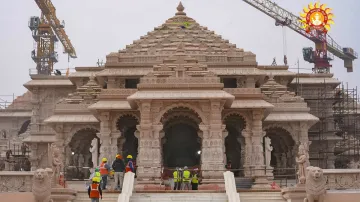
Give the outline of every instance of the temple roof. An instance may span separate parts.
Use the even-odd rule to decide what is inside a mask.
[[[229,43],[229,41],[224,39],[213,31],[208,30],[207,27],[203,27],[193,19],[187,16],[181,3],[180,3],[174,17],[170,18],[163,24],[157,27],[152,31],[134,41],[132,45],[127,45],[125,49],[121,50],[117,53],[110,53],[107,57],[106,66],[118,63],[133,63],[140,62],[144,63],[149,62],[161,62],[166,56],[173,55],[180,43],[184,44],[185,53],[193,56],[196,55],[199,62],[213,62],[217,63],[230,62],[238,62],[249,65],[256,65],[255,53],[246,52],[242,49],[236,48],[236,45]],[[215,58],[211,56],[217,56]]]

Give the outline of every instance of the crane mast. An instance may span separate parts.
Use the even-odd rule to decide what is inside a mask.
[[[344,61],[344,65],[348,72],[353,72],[353,60],[357,59],[358,57],[357,53],[351,48],[343,48],[339,45],[326,33],[320,31],[314,30],[307,32],[303,27],[301,21],[300,23],[301,18],[295,15],[281,7],[276,4],[276,3],[269,0],[242,0],[275,20],[275,25],[278,26],[280,25],[289,27],[289,28],[307,38],[315,43],[315,51],[311,47],[307,48],[303,48],[303,54],[304,58],[307,62],[314,63],[313,73],[329,73],[331,65],[330,62],[333,58],[331,54],[336,56]]]
[[[64,53],[68,54],[69,58],[77,58],[75,50],[64,29],[64,23],[60,23],[60,22],[56,15],[56,10],[54,6],[50,0],[35,0],[36,4],[37,4],[41,11],[41,17],[31,17],[29,23],[29,27],[32,32],[32,35],[35,42],[35,47],[31,54],[32,58],[37,65],[36,69],[38,74],[50,75],[53,70],[54,63],[58,62],[58,55],[55,50],[56,46],[56,43],[60,40],[64,48]]]

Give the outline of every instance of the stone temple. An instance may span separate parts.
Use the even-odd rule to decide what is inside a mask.
[[[112,161],[118,152],[125,156],[130,154],[136,159],[137,171],[137,183],[147,185],[158,184],[165,169],[181,166],[198,167],[202,169],[203,185],[222,183],[226,163],[230,160],[236,176],[254,178],[255,184],[260,186],[276,176],[290,174],[295,175],[296,158],[299,146],[303,145],[310,155],[310,164],[325,168],[335,168],[336,152],[343,138],[336,134],[336,117],[331,103],[327,100],[320,104],[314,97],[322,92],[325,86],[325,93],[336,92],[336,87],[341,83],[330,74],[299,74],[289,71],[287,66],[261,65],[257,63],[255,54],[237,47],[186,15],[184,7],[180,4],[175,15],[125,48],[107,55],[105,65],[93,67],[76,67],[76,71],[67,76],[52,76],[31,74],[31,80],[24,85],[29,91],[18,98],[7,108],[0,111],[1,149],[4,154],[9,145],[25,143],[29,148],[28,160],[32,170],[47,167],[49,159],[48,148],[50,143],[55,143],[61,150],[64,163],[64,171],[71,176],[72,168],[81,167],[88,170],[100,162],[92,162],[92,155],[89,150],[93,139],[98,139],[96,147],[100,159],[105,157]],[[328,115],[325,123],[320,116],[319,111]],[[271,141],[272,150],[266,142],[267,136]],[[350,152],[347,157],[351,159],[355,154]],[[348,140],[354,135],[347,132]],[[319,130],[325,138],[319,138]],[[271,151],[270,155],[264,155],[267,151]]]

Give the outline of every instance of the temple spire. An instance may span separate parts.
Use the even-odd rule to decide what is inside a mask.
[[[185,8],[184,7],[182,4],[181,0],[178,6],[177,5],[177,9],[178,13],[177,11],[176,15],[186,15],[186,13],[184,11]]]

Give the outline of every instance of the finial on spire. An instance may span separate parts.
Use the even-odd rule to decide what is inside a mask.
[[[177,9],[178,13],[177,11],[176,15],[186,15],[186,13],[184,11],[185,8],[184,7],[182,4],[181,0],[178,6],[177,5]]]

